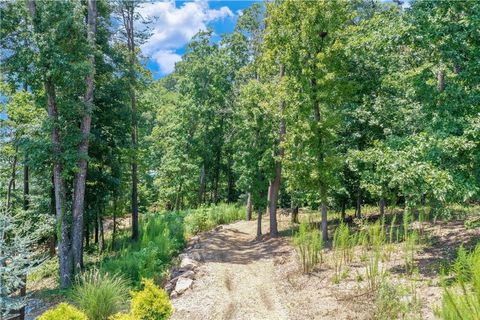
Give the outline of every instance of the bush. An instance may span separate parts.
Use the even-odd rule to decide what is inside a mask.
[[[299,254],[301,261],[304,273],[308,273],[312,270],[314,266],[323,260],[322,253],[323,245],[323,241],[319,231],[315,228],[311,228],[307,222],[302,222],[299,227],[299,231],[295,235],[293,240]]]
[[[90,320],[105,320],[110,316],[123,309],[125,303],[128,299],[128,288],[126,283],[123,279],[116,275],[112,276],[108,274],[103,274],[96,270],[86,272],[79,278],[78,283],[73,289],[73,298],[78,307],[83,310]]]
[[[171,316],[173,309],[170,303],[167,293],[162,289],[158,287],[149,279],[144,279],[142,282],[144,286],[144,289],[138,292],[132,292],[132,313],[135,319],[142,320],[160,320],[167,319]]]
[[[88,319],[86,315],[74,307],[66,303],[61,303],[54,308],[47,311],[40,316],[37,320],[86,320]]]
[[[459,319],[470,320],[480,319],[480,245],[479,244],[469,256],[465,255],[464,249],[460,248],[458,257],[454,265],[453,269],[455,277],[455,281],[452,287],[448,287],[444,280],[443,284],[444,290],[441,309],[437,313],[442,319],[449,320]]]

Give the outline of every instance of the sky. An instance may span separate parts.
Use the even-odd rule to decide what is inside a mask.
[[[210,1],[204,0],[199,0],[195,1],[159,1],[151,3],[147,3],[139,10],[142,16],[151,21],[150,26],[152,34],[150,38],[140,47],[143,54],[148,57],[147,67],[151,70],[154,78],[157,79],[170,73],[174,70],[175,63],[181,60],[181,56],[184,52],[187,44],[198,31],[210,28],[214,31],[214,38],[219,39],[221,34],[232,32],[238,17],[244,9],[250,6],[255,1],[251,0]]]

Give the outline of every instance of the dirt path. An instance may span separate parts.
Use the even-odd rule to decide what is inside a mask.
[[[276,277],[276,264],[292,252],[284,238],[270,239],[259,241],[255,241],[256,227],[256,221],[248,222],[242,221],[233,224],[227,225],[218,230],[202,234],[194,245],[187,250],[187,254],[200,262],[193,289],[172,301],[175,311],[172,319],[253,319],[257,320],[266,319],[290,319],[286,301],[279,289]]]

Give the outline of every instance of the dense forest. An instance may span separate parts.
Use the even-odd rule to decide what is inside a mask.
[[[21,0],[0,2],[1,95],[0,100],[0,320],[18,312],[23,320],[30,276],[50,265],[58,293],[75,291],[76,307],[62,303],[42,319],[104,319],[125,308],[129,288],[145,288],[132,295],[132,313],[108,319],[167,319],[172,313],[167,294],[156,285],[164,285],[176,257],[196,234],[236,220],[252,220],[256,241],[266,242],[287,236],[281,224],[285,212],[306,275],[322,260],[318,253],[341,247],[344,266],[350,263],[350,249],[360,247],[361,240],[352,245],[349,237],[366,222],[388,232],[378,232],[388,244],[423,244],[424,224],[455,221],[474,231],[466,249],[455,243],[445,266],[457,257],[455,272],[464,297],[442,282],[436,303],[444,305],[435,315],[444,319],[480,319],[480,268],[480,248],[470,253],[479,238],[480,207],[480,2],[473,0],[451,1],[415,0],[405,3],[401,1],[351,0],[305,1],[283,0],[254,2],[238,16],[234,31],[220,36],[210,29],[201,30],[193,37],[173,72],[154,81],[141,47],[151,36],[150,17],[140,14],[144,2],[127,0],[91,0],[79,1]],[[79,297],[88,284],[99,288],[99,282],[124,290],[103,315],[85,312],[89,304]],[[380,263],[373,230],[365,232],[366,245]],[[366,265],[370,293],[382,287],[368,276],[379,271]],[[147,304],[147,292],[163,303],[161,307]],[[377,319],[410,318],[400,311]],[[342,262],[335,267],[336,282],[341,278]],[[413,252],[405,270],[413,266]],[[462,236],[462,228],[451,236]]]

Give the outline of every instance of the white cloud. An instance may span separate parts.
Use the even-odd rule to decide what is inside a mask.
[[[182,6],[177,8],[174,1],[158,2],[144,4],[138,11],[144,18],[153,20],[150,25],[152,35],[147,42],[141,45],[142,52],[151,57],[159,66],[162,73],[169,73],[173,71],[175,63],[181,59],[180,55],[176,54],[175,50],[182,47],[187,44],[198,31],[206,29],[209,22],[223,19],[234,16],[231,10],[225,6],[218,9],[211,9],[206,1],[185,2]]]
[[[157,63],[162,74],[168,74],[174,71],[174,69],[175,63],[181,60],[181,56],[171,50],[160,50],[156,52],[151,56],[153,60]]]

